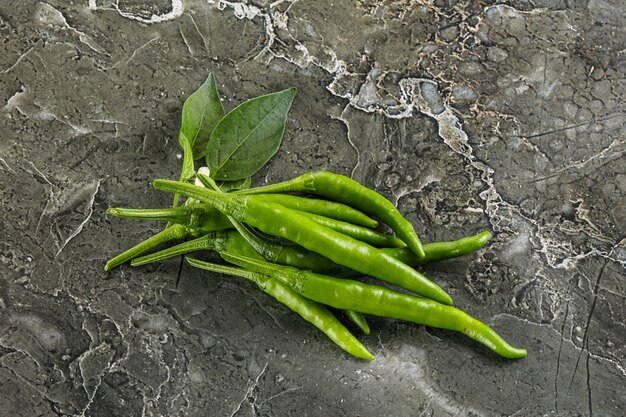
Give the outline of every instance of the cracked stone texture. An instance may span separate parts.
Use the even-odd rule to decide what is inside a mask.
[[[382,416],[619,416],[626,407],[625,374],[626,163],[626,57],[625,10],[618,0],[534,1],[263,1],[249,2],[105,0],[49,1],[3,2],[0,6],[0,192],[2,204],[0,262],[0,414],[15,416]],[[191,269],[178,259],[146,267],[102,271],[105,260],[160,230],[162,224],[113,219],[104,215],[107,206],[152,207],[168,205],[172,198],[150,188],[152,178],[177,178],[181,154],[176,140],[182,102],[210,73],[215,73],[227,110],[249,98],[295,85],[298,89],[280,152],[254,179],[256,185],[279,181],[316,168],[347,174],[384,194],[412,221],[424,241],[452,239],[487,229],[495,234],[491,243],[475,255],[421,268],[453,295],[456,304],[530,352],[525,360],[505,361],[460,334],[371,317],[372,335],[359,337],[377,357],[370,364],[347,356],[320,333],[247,282]]]

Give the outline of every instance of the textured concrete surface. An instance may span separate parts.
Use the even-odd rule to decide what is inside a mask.
[[[109,0],[27,1],[0,4],[0,416],[14,416],[620,416],[626,407],[625,319],[626,217],[625,9],[621,0],[529,1],[274,1],[238,2]],[[227,109],[256,95],[296,85],[298,92],[279,154],[254,179],[256,184],[282,180],[312,169],[327,169],[352,176],[392,198],[426,241],[456,238],[486,229],[495,233],[492,243],[473,256],[421,268],[452,293],[457,305],[493,326],[507,339],[530,350],[527,359],[504,361],[462,335],[371,317],[372,335],[360,338],[377,357],[371,364],[350,358],[310,326],[246,282],[196,271],[175,260],[154,266],[103,271],[104,261],[161,229],[162,224],[113,219],[104,214],[109,206],[164,207],[172,197],[152,190],[153,178],[177,178],[180,164],[177,136],[182,101],[203,82],[209,71],[216,75]]]

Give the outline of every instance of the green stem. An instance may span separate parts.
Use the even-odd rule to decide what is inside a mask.
[[[224,246],[223,242],[225,234],[218,232],[213,232],[200,237],[163,250],[158,252],[143,256],[132,260],[131,263],[132,266],[138,266],[170,258],[176,256],[191,252],[203,250],[221,250]]]
[[[191,265],[198,268],[211,271],[244,278],[253,282],[262,287],[264,283],[268,278],[267,276],[240,268],[224,265],[204,262],[190,257],[186,257],[187,262]]]
[[[124,252],[110,260],[109,260],[105,266],[105,271],[107,271],[134,258],[139,255],[159,245],[175,239],[181,239],[187,236],[188,234],[187,228],[181,225],[173,225],[165,229]]]
[[[195,174],[195,169],[193,157],[193,150],[190,143],[187,139],[181,140],[179,136],[179,142],[183,150],[183,157],[181,173],[179,179],[182,182],[186,182],[190,180]],[[178,192],[174,194],[173,208],[178,207],[180,196]]]
[[[106,213],[116,217],[145,220],[163,220],[176,223],[184,223],[187,217],[188,211],[185,207],[180,207],[176,208],[154,209],[138,209],[116,208],[109,208]]]
[[[203,174],[198,174],[197,177],[203,185],[205,187],[209,189],[211,189],[218,192],[223,192],[214,180],[210,177]]]
[[[218,192],[206,189],[189,184],[175,181],[160,179],[155,179],[153,183],[154,188],[160,190],[170,192],[177,192],[186,194],[188,197],[203,201],[214,207],[221,212],[236,212],[245,209],[245,199],[226,193]]]

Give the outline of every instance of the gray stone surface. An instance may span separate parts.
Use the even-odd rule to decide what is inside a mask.
[[[620,0],[560,1],[275,1],[237,2],[112,0],[24,1],[0,4],[0,415],[5,416],[576,416],[620,416],[626,406],[625,382],[626,152],[625,8]],[[387,195],[414,224],[425,241],[452,239],[487,229],[495,233],[492,243],[475,255],[421,268],[451,293],[457,305],[493,326],[507,339],[530,350],[527,359],[504,361],[462,335],[371,317],[372,335],[360,338],[377,357],[371,364],[348,357],[312,327],[246,282],[193,270],[177,260],[140,268],[121,267],[105,274],[104,261],[161,229],[161,224],[107,218],[105,211],[109,206],[152,207],[168,205],[171,197],[150,188],[153,178],[177,178],[181,156],[176,139],[182,102],[210,73],[216,74],[227,109],[256,95],[296,85],[298,90],[280,152],[253,180],[257,184],[279,181],[316,168],[347,174]]]

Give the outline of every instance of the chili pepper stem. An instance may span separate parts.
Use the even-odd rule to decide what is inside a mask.
[[[253,282],[258,285],[263,289],[267,276],[240,268],[201,261],[194,258],[186,257],[186,261],[191,265],[198,268],[229,275],[242,277]]]
[[[184,183],[168,180],[156,179],[153,183],[154,187],[160,190],[180,193],[184,192],[187,196],[207,203],[223,213],[240,212],[242,208],[235,198],[228,193],[221,193]]]
[[[131,266],[138,266],[147,264],[170,258],[176,256],[195,251],[206,250],[218,250],[224,247],[222,243],[224,239],[221,234],[215,233],[210,233],[200,237],[163,250],[155,253],[136,258],[131,261]]]
[[[182,239],[188,235],[187,229],[181,225],[173,225],[170,227],[165,229],[115,257],[108,261],[105,267],[105,272],[123,263],[128,261],[149,250],[159,245],[175,239]]]
[[[107,214],[109,214],[119,218],[124,218],[146,220],[164,220],[166,221],[180,223],[184,221],[186,208],[182,207],[177,208],[153,209],[139,209],[117,208],[111,208],[107,209]]]
[[[223,192],[219,187],[215,181],[209,176],[204,174],[197,174],[197,179],[201,182],[203,186],[209,189],[211,189],[218,192]]]
[[[230,221],[243,238],[253,247],[253,249],[263,257],[275,261],[272,256],[273,254],[269,247],[250,230],[236,219],[231,216],[227,216]],[[224,193],[217,184],[211,177],[201,173],[198,173],[197,178],[205,188],[221,193]]]

